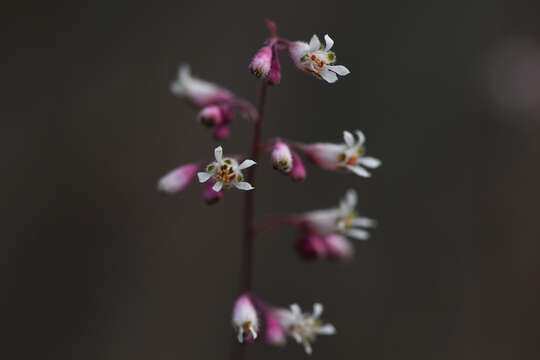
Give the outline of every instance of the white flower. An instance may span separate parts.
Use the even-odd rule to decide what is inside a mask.
[[[186,164],[175,169],[171,171],[161,178],[158,183],[158,190],[165,193],[172,194],[179,192],[183,190],[191,183],[195,176],[199,167],[199,164]]]
[[[322,236],[326,236],[332,234],[337,233],[361,240],[365,240],[369,238],[369,233],[361,228],[367,228],[376,226],[376,222],[370,218],[358,216],[355,210],[357,202],[357,193],[352,189],[347,191],[344,199],[340,203],[339,207],[328,209],[312,211],[303,216],[304,220],[310,231]]]
[[[309,43],[298,41],[294,42],[289,45],[289,52],[292,59],[296,66],[300,69],[311,73],[317,77],[325,80],[330,83],[337,81],[337,75],[343,76],[349,74],[350,72],[344,65],[331,65],[337,60],[334,52],[330,51],[334,43],[334,41],[327,35],[324,36],[326,46],[322,47],[319,38],[314,34]]]
[[[171,85],[170,90],[176,95],[186,99],[194,104],[194,105],[202,107],[216,102],[225,101],[233,98],[233,95],[227,90],[207,81],[196,78],[191,75],[190,67],[186,64],[182,64],[179,68],[178,77]]]
[[[290,306],[290,310],[281,309],[276,312],[278,316],[280,323],[290,336],[294,338],[298,343],[302,343],[307,354],[312,354],[312,349],[311,345],[316,339],[317,335],[332,335],[336,333],[336,330],[334,326],[330,324],[322,324],[320,317],[323,311],[323,306],[317,302],[313,307],[313,314],[303,313],[298,305],[294,304]]]
[[[288,145],[284,142],[280,140],[276,140],[273,146],[271,155],[273,166],[276,169],[284,173],[288,173],[292,170],[293,164],[293,159],[291,151]]]
[[[344,139],[344,144],[320,143],[299,146],[315,164],[325,169],[332,170],[347,169],[359,176],[366,177],[370,177],[370,173],[361,166],[375,169],[381,165],[381,161],[375,158],[364,156],[365,152],[364,141],[365,143],[365,136],[360,130],[356,130],[357,141],[353,134],[348,131],[343,131]]]
[[[247,159],[240,164],[233,158],[223,158],[223,150],[221,146],[218,146],[214,151],[215,159],[216,161],[209,164],[206,168],[206,172],[199,172],[197,175],[200,182],[203,183],[207,181],[211,178],[214,180],[214,185],[212,189],[217,192],[222,190],[222,188],[228,188],[235,187],[241,190],[250,190],[254,189],[249,183],[243,181],[244,178],[241,170],[248,168],[256,164],[255,161]]]
[[[244,294],[237,299],[233,309],[232,322],[233,326],[238,332],[237,336],[239,343],[247,342],[249,343],[254,341],[258,335],[259,324],[256,310],[252,302],[248,296]]]

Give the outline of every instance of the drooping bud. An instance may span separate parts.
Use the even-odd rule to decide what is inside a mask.
[[[279,84],[281,77],[280,69],[280,65],[277,48],[276,46],[273,46],[272,51],[272,58],[270,70],[266,78],[266,80],[270,85],[274,85]]]
[[[297,250],[301,256],[307,259],[312,259],[326,256],[327,250],[323,238],[315,234],[311,233],[307,231],[303,231],[297,239],[296,246]]]
[[[293,166],[293,158],[289,146],[284,142],[278,139],[274,143],[271,155],[273,166],[275,169],[280,171],[284,173],[289,173]]]
[[[253,58],[249,66],[250,71],[256,76],[261,79],[265,79],[270,71],[272,64],[272,56],[273,54],[271,46],[264,46],[259,50]]]
[[[301,159],[299,155],[295,152],[291,150],[292,158],[292,168],[289,174],[293,180],[298,181],[305,179],[306,175],[306,171]]]
[[[251,300],[247,294],[243,294],[237,299],[233,309],[232,320],[233,327],[237,330],[238,335],[237,335],[239,343],[251,343],[257,338],[258,334],[259,324],[256,310]]]
[[[212,127],[221,124],[223,121],[223,117],[222,112],[219,106],[214,105],[210,105],[203,108],[198,115],[198,121],[202,124],[208,127]]]
[[[324,240],[329,258],[336,259],[344,259],[351,258],[354,254],[354,247],[350,243],[344,236],[337,234],[332,234],[325,237]]]
[[[207,204],[211,205],[219,201],[223,195],[222,191],[217,192],[213,190],[214,182],[212,181],[208,181],[205,185],[204,191],[203,192],[203,196]]]
[[[169,194],[174,194],[183,190],[193,181],[200,165],[196,164],[186,164],[175,169],[171,171],[161,178],[158,183],[157,187],[159,191]]]
[[[273,309],[267,309],[265,312],[265,331],[264,333],[266,342],[273,345],[281,345],[285,344],[286,340],[286,335],[285,331],[282,326],[279,319],[278,314],[275,313]]]

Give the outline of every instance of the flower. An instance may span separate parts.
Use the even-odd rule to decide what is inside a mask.
[[[284,142],[278,139],[274,142],[273,147],[271,154],[272,162],[275,169],[280,171],[284,173],[288,173],[292,170],[293,164],[293,158],[289,146]]]
[[[318,143],[306,145],[301,144],[297,146],[300,150],[304,151],[310,160],[320,167],[329,170],[341,170],[346,169],[357,175],[364,177],[370,177],[370,173],[361,166],[375,169],[381,165],[381,161],[375,158],[364,156],[365,152],[364,141],[365,143],[365,136],[360,130],[356,130],[357,141],[350,131],[343,131],[344,139],[344,144],[322,143]]]
[[[292,168],[289,174],[293,180],[297,181],[299,180],[303,180],[306,176],[306,171],[301,159],[299,155],[295,152],[291,150],[292,158],[293,162],[292,164]]]
[[[359,227],[374,227],[377,223],[370,218],[358,216],[355,207],[357,203],[357,193],[352,189],[347,191],[344,199],[340,203],[339,207],[309,212],[303,215],[301,225],[310,232],[322,236],[326,236],[337,233],[361,240],[365,240],[369,238],[369,233]],[[335,238],[332,243],[337,245]]]
[[[337,75],[343,76],[349,74],[350,72],[344,65],[329,65],[335,63],[336,59],[335,53],[330,50],[335,42],[327,35],[324,36],[326,46],[323,48],[319,39],[315,34],[308,43],[300,41],[293,42],[289,44],[289,53],[292,60],[297,67],[302,70],[311,73],[317,77],[323,79],[329,83],[334,83],[338,79]]]
[[[158,183],[157,187],[159,191],[169,194],[174,194],[183,190],[192,182],[198,169],[200,165],[198,164],[186,164],[175,169],[171,171],[161,178]]]
[[[270,308],[266,308],[264,311],[264,329],[265,341],[270,344],[275,345],[281,345],[285,344],[286,340],[286,334],[284,330],[274,309]]]
[[[244,294],[239,297],[236,301],[233,309],[232,320],[233,327],[237,330],[238,335],[237,336],[239,342],[241,343],[245,342],[250,343],[256,339],[258,335],[259,323],[256,310],[248,295]]]
[[[307,354],[312,354],[312,349],[311,345],[316,339],[317,335],[332,335],[336,333],[336,330],[334,326],[330,324],[323,324],[319,317],[323,311],[323,306],[316,302],[313,307],[313,314],[303,313],[297,304],[292,304],[289,310],[284,309],[277,311],[280,323],[287,332],[289,336],[293,337],[298,343],[302,343]]]
[[[267,76],[271,68],[273,52],[271,46],[265,46],[260,49],[253,58],[249,66],[250,71],[256,76],[263,79]]]
[[[212,127],[221,124],[223,121],[223,115],[221,110],[219,106],[215,105],[210,105],[203,108],[199,113],[197,117],[198,121],[202,124],[208,127]]]
[[[190,68],[188,64],[183,64],[179,67],[178,78],[171,84],[170,89],[176,96],[183,98],[190,102],[194,105],[199,107],[203,107],[217,102],[221,102],[233,99],[233,94],[227,90],[209,82],[191,76]]]
[[[254,189],[249,183],[242,180],[244,179],[241,170],[248,168],[256,164],[255,161],[249,159],[245,160],[239,165],[236,159],[232,158],[223,158],[223,150],[221,146],[218,146],[214,151],[215,161],[209,164],[206,168],[206,172],[198,172],[197,175],[200,182],[203,183],[212,178],[215,183],[212,188],[214,191],[219,192],[223,188],[227,189],[233,186],[241,190],[250,190]]]
[[[328,257],[332,259],[346,259],[351,258],[354,254],[354,248],[349,241],[344,236],[337,234],[331,234],[323,238],[326,249]]]

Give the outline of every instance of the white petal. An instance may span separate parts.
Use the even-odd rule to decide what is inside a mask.
[[[243,343],[243,332],[241,328],[238,331],[237,340],[238,338],[239,343]]]
[[[292,334],[291,332],[291,336],[298,342],[296,343],[301,343],[302,341],[302,339],[299,333],[295,332],[293,332]]]
[[[362,157],[357,161],[361,164],[369,168],[373,168],[372,169],[379,167],[381,165],[381,161],[375,158],[371,157]]]
[[[363,168],[359,166],[347,166],[347,170],[348,169],[355,174],[359,176],[366,177],[370,177],[371,175]]]
[[[362,131],[358,130],[355,131],[355,132],[358,138],[358,145],[363,145],[365,141],[365,136]]]
[[[319,38],[318,39],[317,35],[313,35],[311,39],[309,44],[310,48],[310,51],[315,51],[320,49],[321,45]]]
[[[317,334],[326,335],[332,335],[336,333],[336,330],[334,326],[330,324],[327,324],[316,328],[315,330]]]
[[[247,182],[238,182],[240,183],[235,183],[235,187],[241,190],[251,190],[255,188],[253,186]]]
[[[223,186],[223,182],[219,181],[217,181],[212,188],[215,192],[217,192],[221,191],[221,190]]]
[[[294,316],[295,315],[301,315],[301,310],[298,304],[295,303],[295,304],[290,305],[290,308]]]
[[[350,72],[345,66],[341,65],[327,65],[328,69],[336,73],[341,76],[344,76],[350,73]]]
[[[346,204],[351,210],[354,209],[357,203],[357,194],[355,190],[353,189],[349,189],[346,194],[345,200]]]
[[[344,138],[344,140],[347,146],[351,147],[355,144],[355,140],[353,135],[349,131],[345,131],[343,132]]]
[[[219,146],[215,148],[214,152],[215,158],[218,163],[221,163],[223,158],[223,148],[220,146]]]
[[[369,234],[367,231],[359,229],[350,229],[345,233],[349,236],[355,238],[359,240],[366,240],[369,238]]]
[[[255,330],[253,326],[253,325],[249,327],[250,332],[254,340],[256,339],[258,335]]]
[[[329,83],[333,83],[337,81],[338,79],[337,75],[333,72],[328,69],[328,66],[325,66],[319,73],[319,74],[323,79]]]
[[[256,162],[252,160],[248,159],[246,160],[245,160],[240,164],[238,169],[241,170],[248,168],[256,164]]]
[[[372,219],[365,217],[356,217],[350,221],[352,226],[368,227],[372,227],[376,226],[376,221]]]
[[[305,350],[308,355],[311,355],[312,353],[312,348],[309,342],[308,341],[304,341],[303,343],[304,347]]]
[[[212,177],[212,174],[207,172],[198,172],[197,175],[200,183],[204,183],[205,182]]]
[[[313,316],[317,318],[322,314],[323,310],[323,305],[319,303],[315,303],[313,307]]]
[[[325,51],[327,51],[331,49],[334,43],[334,41],[326,34],[324,37],[326,45],[325,47]]]

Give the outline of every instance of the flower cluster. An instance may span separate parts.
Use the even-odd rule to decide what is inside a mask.
[[[236,330],[239,343],[251,343],[259,336],[259,332],[262,331],[266,343],[273,345],[285,345],[287,336],[293,338],[297,343],[302,344],[307,354],[312,354],[312,344],[316,339],[318,335],[332,335],[336,333],[335,327],[331,324],[324,324],[320,318],[323,312],[323,305],[319,303],[315,303],[313,307],[313,313],[308,313],[302,312],[298,304],[293,304],[288,308],[279,308],[268,305],[253,295],[243,294],[237,299],[233,309],[232,320],[232,325]],[[261,314],[261,321],[257,314]]]
[[[185,100],[200,111],[196,117],[199,123],[213,129],[214,139],[221,140],[230,137],[229,127],[237,115],[248,120],[254,127],[253,153],[249,156],[237,155],[225,155],[222,146],[215,147],[213,159],[195,161],[180,166],[169,172],[158,181],[157,190],[167,194],[177,194],[183,191],[197,178],[204,186],[202,193],[204,200],[209,204],[216,203],[226,190],[233,189],[248,191],[254,190],[256,165],[259,160],[259,150],[268,152],[271,165],[275,170],[295,181],[304,180],[307,175],[302,156],[318,167],[327,170],[353,174],[366,178],[371,176],[367,169],[374,169],[382,165],[378,159],[366,155],[365,137],[362,131],[343,131],[343,143],[331,143],[325,142],[305,143],[279,138],[273,138],[261,141],[260,126],[261,116],[248,101],[237,96],[227,89],[207,81],[192,76],[188,65],[181,65],[176,79],[171,85],[172,93]],[[302,345],[308,355],[312,353],[312,346],[318,335],[331,335],[336,333],[334,325],[322,323],[321,316],[324,307],[318,303],[314,304],[312,313],[303,312],[297,304],[284,308],[270,306],[249,292],[249,277],[233,307],[232,322],[239,344],[251,343],[262,337],[268,344],[284,345],[289,337]],[[286,215],[282,217],[283,221],[269,222],[271,228],[282,223],[294,224],[297,229],[296,247],[302,256],[310,258],[348,259],[354,254],[354,248],[349,239],[367,240],[369,236],[367,229],[375,226],[375,220],[359,215],[356,211],[357,193],[351,189],[337,206],[327,209],[308,211],[302,214]],[[249,70],[262,81],[261,100],[263,102],[267,85],[277,85],[282,81],[279,51],[286,51],[294,65],[299,69],[329,83],[333,83],[350,72],[344,65],[336,65],[336,55],[332,50],[335,41],[328,35],[324,35],[324,46],[317,36],[313,35],[309,43],[301,41],[291,41],[278,37],[276,24],[266,21],[271,36],[256,53],[249,65]],[[252,196],[246,195],[245,233],[248,244],[258,230],[252,219]],[[245,176],[243,170],[248,169]]]

